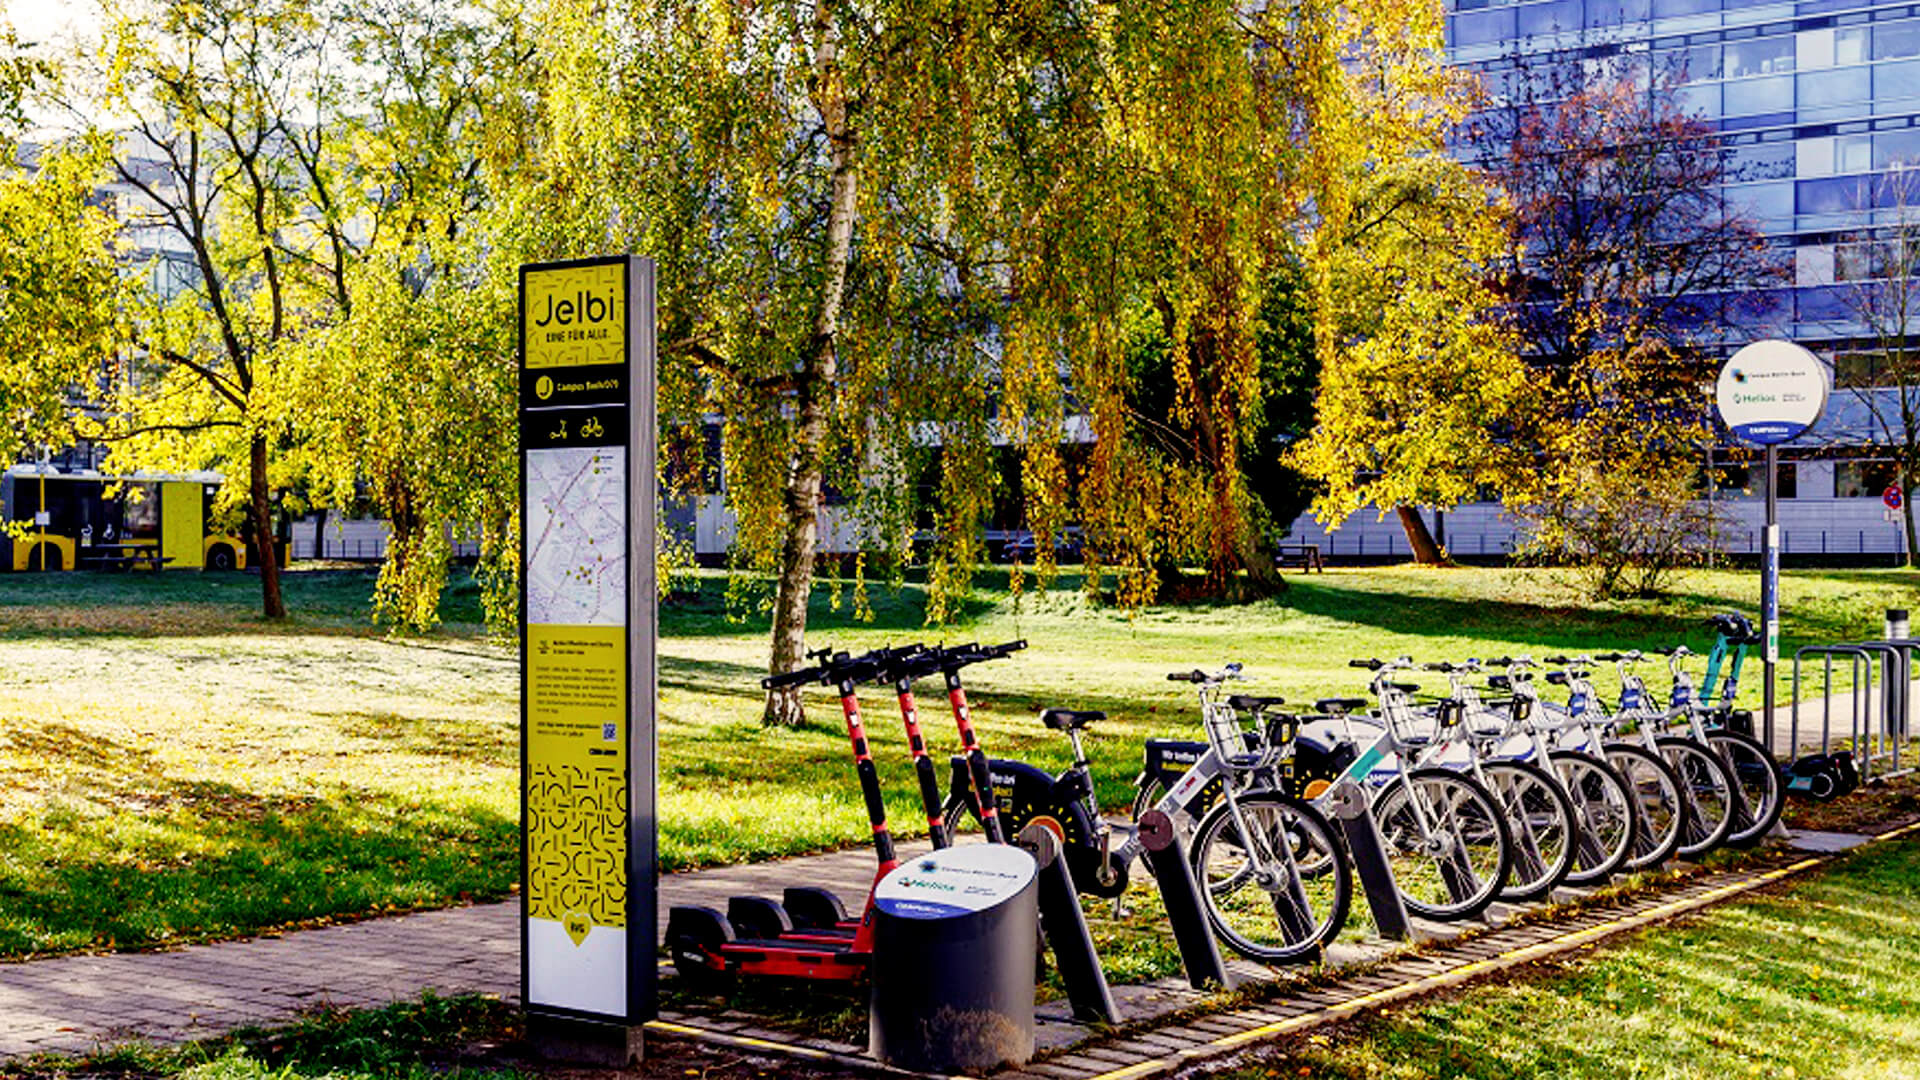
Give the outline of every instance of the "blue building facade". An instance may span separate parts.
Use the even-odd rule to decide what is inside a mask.
[[[1717,129],[1727,160],[1726,204],[1756,222],[1791,267],[1790,279],[1766,291],[1754,334],[1791,336],[1833,364],[1834,386],[1822,424],[1789,449],[1779,487],[1788,553],[1891,554],[1905,550],[1901,527],[1884,519],[1880,497],[1896,476],[1891,460],[1875,455],[1874,444],[1889,442],[1884,419],[1898,413],[1896,392],[1876,385],[1872,327],[1860,317],[1859,283],[1880,271],[1874,246],[1899,225],[1920,236],[1920,4],[1872,4],[1849,0],[1755,3],[1748,0],[1447,0],[1447,50],[1453,62],[1480,73],[1496,107],[1528,92],[1519,82],[1556,67],[1584,65],[1586,71],[1636,69],[1671,86],[1680,108]],[[1308,515],[1294,522],[1293,537],[1341,554],[1389,555],[1407,551],[1396,521],[1362,510],[1331,535]],[[1515,528],[1493,503],[1460,507],[1447,515],[1448,544],[1456,554],[1497,554],[1515,543]],[[1729,526],[1719,543],[1734,553],[1757,550],[1761,476],[1734,469],[1719,490]]]

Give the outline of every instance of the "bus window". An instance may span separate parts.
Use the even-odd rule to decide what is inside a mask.
[[[126,484],[120,499],[123,510],[123,533],[125,542],[151,541],[157,543],[160,535],[160,509],[157,488],[153,483]]]

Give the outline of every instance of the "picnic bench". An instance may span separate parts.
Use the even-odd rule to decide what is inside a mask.
[[[1275,563],[1278,568],[1296,568],[1306,572],[1325,572],[1318,544],[1310,543],[1304,544],[1285,544],[1277,545],[1275,551]]]

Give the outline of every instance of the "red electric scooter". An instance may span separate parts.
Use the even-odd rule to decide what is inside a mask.
[[[871,952],[871,885],[866,902],[851,936],[838,929],[846,915],[837,897],[827,890],[810,887],[788,888],[781,904],[754,897],[732,898],[729,915],[698,905],[675,905],[670,911],[665,942],[679,975],[692,981],[715,981],[741,974],[843,982],[864,978]],[[888,675],[903,658],[923,651],[915,645],[907,649],[882,649],[853,658],[844,653],[824,657],[818,665],[762,680],[764,688],[775,689],[817,682],[837,687],[857,772],[868,814],[878,863],[875,884],[898,865],[878,778],[861,719],[856,691],[861,683]],[[788,905],[814,922],[816,929],[796,928]],[[741,917],[737,928],[732,915]]]

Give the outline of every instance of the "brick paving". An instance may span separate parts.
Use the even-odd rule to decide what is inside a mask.
[[[42,1052],[81,1053],[134,1039],[165,1044],[208,1038],[243,1026],[280,1024],[316,1007],[372,1007],[418,996],[421,992],[493,994],[510,1001],[518,999],[519,957],[518,900],[373,920],[164,952],[64,957],[0,965],[0,1059]],[[725,907],[727,897],[739,893],[778,894],[787,883],[826,885],[850,900],[864,895],[873,877],[872,852],[856,849],[823,855],[670,875],[660,880],[659,933],[663,933],[669,906],[688,903]],[[902,844],[903,854],[923,851],[923,845]]]

